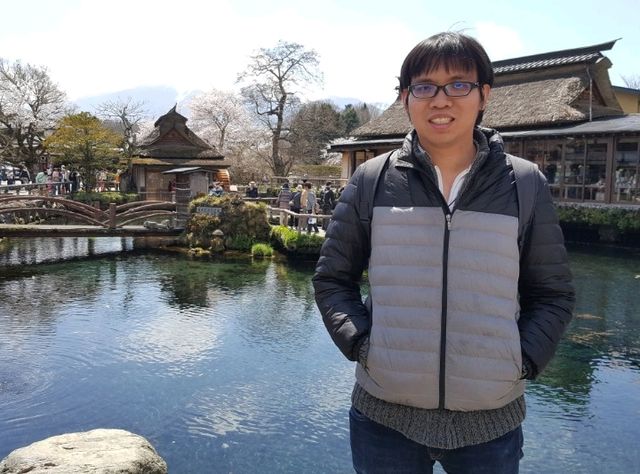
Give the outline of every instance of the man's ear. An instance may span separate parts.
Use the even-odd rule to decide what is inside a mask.
[[[409,99],[409,93],[408,89],[404,89],[406,90],[401,91],[400,96],[404,109],[407,114],[407,115],[411,122],[411,117],[409,111],[409,107],[408,103]]]
[[[409,93],[408,89],[404,89],[406,90],[402,90],[400,94],[403,105],[406,111],[408,112],[408,105]]]
[[[481,110],[485,111],[489,100],[491,90],[491,86],[487,85],[489,84],[485,84],[481,86],[482,88],[482,95]]]

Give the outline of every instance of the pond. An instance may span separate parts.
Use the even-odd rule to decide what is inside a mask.
[[[313,264],[240,261],[214,262],[139,250],[131,239],[33,239],[9,242],[0,257],[0,459],[15,449],[56,434],[99,428],[121,428],[146,436],[168,463],[170,473],[282,473],[351,473],[347,418],[354,368],[331,343],[314,303],[311,282]],[[640,319],[640,254],[628,251],[575,248],[570,252],[578,293],[577,315],[554,360],[542,378],[528,386],[528,415],[524,425],[525,451],[521,473],[640,472]]]

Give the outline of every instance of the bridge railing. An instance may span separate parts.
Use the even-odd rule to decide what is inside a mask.
[[[27,184],[20,184],[4,185],[0,185],[0,196],[9,194],[18,195],[29,195],[36,194],[40,195],[41,193],[46,192],[46,184],[29,183]]]
[[[322,223],[326,220],[328,221],[333,215],[319,214],[297,213],[291,210],[268,206],[267,207],[268,216],[270,220],[274,218],[274,215],[280,219],[280,225],[288,226],[290,216],[293,220],[295,229],[300,233],[307,228],[309,218],[315,218],[318,225],[322,226]],[[287,220],[286,224],[282,222],[283,218]],[[298,225],[295,225],[296,221]]]
[[[50,216],[54,215],[61,216],[76,222],[81,222],[85,224],[110,228],[122,227],[147,218],[156,217],[166,217],[173,220],[176,216],[176,204],[164,201],[135,201],[117,206],[112,203],[106,211],[90,205],[63,197],[16,195],[0,195],[0,217],[3,221],[5,216],[27,215]],[[19,201],[30,202],[36,205],[18,206]]]

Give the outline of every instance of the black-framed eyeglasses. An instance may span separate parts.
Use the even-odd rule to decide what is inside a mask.
[[[444,85],[438,85],[430,83],[419,83],[410,85],[408,88],[411,94],[418,99],[426,99],[435,97],[442,88],[443,92],[449,97],[461,97],[468,96],[474,88],[479,88],[480,82],[455,81]]]

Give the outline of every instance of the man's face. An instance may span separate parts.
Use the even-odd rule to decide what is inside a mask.
[[[472,143],[473,137],[473,131],[479,111],[484,108],[489,95],[490,85],[482,85],[484,99],[481,98],[480,90],[476,87],[472,89],[469,95],[460,97],[448,97],[441,88],[434,97],[425,99],[417,99],[407,90],[402,91],[402,99],[423,148],[430,152],[451,150]],[[476,83],[478,79],[476,71],[446,70],[443,66],[428,73],[424,73],[414,78],[410,84],[428,83],[440,86],[457,81]]]

